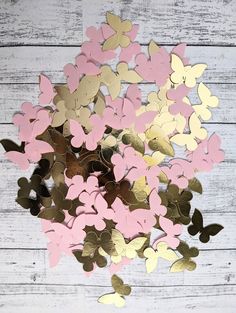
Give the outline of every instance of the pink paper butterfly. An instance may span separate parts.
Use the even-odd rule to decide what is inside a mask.
[[[96,149],[98,143],[102,138],[105,130],[105,126],[102,121],[98,115],[94,115],[90,117],[90,120],[93,125],[93,127],[91,131],[87,134],[86,135],[82,127],[78,122],[74,120],[70,120],[70,131],[73,137],[71,140],[71,143],[73,147],[81,147],[84,142],[86,147],[86,148],[91,151]]]
[[[104,124],[108,125],[116,129],[120,129],[129,128],[133,124],[135,131],[139,132],[143,132],[146,128],[146,124],[150,124],[156,115],[156,111],[145,112],[136,117],[136,112],[133,104],[130,100],[126,98],[122,99],[123,98],[119,98],[112,100],[110,96],[106,96],[106,102],[107,106],[103,113],[103,120]]]
[[[180,188],[187,188],[189,183],[187,178],[184,176],[184,172],[182,167],[181,165],[176,163],[171,166],[172,167],[164,166],[161,168],[171,182],[171,183],[176,185]]]
[[[169,245],[168,246],[174,249],[177,248],[180,242],[180,241],[176,236],[180,235],[182,231],[182,225],[178,224],[176,224],[174,225],[172,221],[162,216],[160,216],[159,219],[159,223],[162,229],[165,233],[166,235],[163,236],[154,242],[153,246],[157,246],[155,245],[159,242],[165,242]]]
[[[167,208],[165,206],[161,205],[161,200],[158,194],[156,189],[153,189],[150,194],[149,197],[150,210],[156,214],[156,215],[161,216],[159,215],[165,216],[167,212]]]
[[[28,102],[24,102],[21,107],[21,112],[14,115],[13,118],[13,124],[19,127],[19,139],[24,142],[26,142],[30,141],[31,134],[32,128],[31,120],[35,120],[37,115],[37,112],[42,108],[39,106],[33,106],[32,103]]]
[[[139,43],[133,42],[135,43],[130,43],[130,45],[128,47],[124,48],[122,48],[120,54],[119,53],[119,58],[120,62],[124,62],[128,63],[129,62],[141,52],[141,47]]]
[[[116,198],[112,205],[112,209],[114,210],[115,216],[113,217],[113,221],[116,222],[116,229],[120,231],[125,237],[130,238],[140,233],[146,233],[150,232],[151,228],[156,224],[156,220],[155,215],[152,211],[144,209],[135,209],[134,211],[130,211],[128,206],[125,206],[121,199]]]
[[[169,164],[173,165],[176,164],[180,165],[182,167],[182,171],[183,175],[189,179],[192,179],[195,175],[195,169],[192,163],[187,160],[179,158],[174,159],[170,160]]]
[[[100,42],[104,41],[103,33],[101,27],[100,27],[97,29],[96,27],[90,26],[92,27],[88,27],[86,31],[86,36],[91,40],[89,41]]]
[[[142,157],[138,156],[135,151],[132,147],[126,147],[123,153],[123,157],[121,154],[117,153],[112,155],[111,161],[114,165],[114,169],[113,169],[116,181],[120,181],[128,172],[130,169],[135,168],[141,169],[146,168],[146,164]]]
[[[82,245],[78,242],[82,242],[85,236],[85,232],[82,230],[85,226],[84,224],[74,223],[72,228],[71,228],[64,224],[58,223],[54,223],[50,222],[50,229],[45,232],[46,236],[49,238],[50,242],[48,243],[49,257],[51,267],[56,266],[59,261],[62,255],[64,254],[68,255],[72,255],[72,251],[76,248],[82,248]]]
[[[39,140],[34,140],[27,144],[26,144],[24,149],[26,153],[22,153],[17,151],[10,151],[5,153],[6,158],[11,161],[17,165],[23,170],[29,169],[30,161],[34,162],[38,162],[41,158],[42,154],[52,152],[54,151],[52,147],[46,142]]]
[[[116,54],[113,50],[103,51],[101,45],[97,42],[93,41],[89,41],[84,43],[83,44],[81,47],[81,52],[87,56],[90,60],[97,62],[100,64],[104,64],[106,62],[115,58]]]
[[[150,59],[149,59],[142,53],[137,55],[135,60],[137,65],[135,68],[136,72],[142,76],[144,80],[151,82],[155,82],[158,87],[160,87],[164,85],[172,70],[171,71],[170,60],[170,56],[168,52],[167,52],[165,48],[161,47],[155,54],[151,55]]]
[[[188,104],[183,101],[183,98],[187,96],[190,90],[185,84],[181,84],[183,85],[179,85],[176,89],[172,88],[171,89],[167,91],[167,96],[169,99],[174,101],[174,102],[169,108],[169,112],[174,115],[181,113],[185,118],[189,118],[190,116],[194,111],[194,109]]]
[[[131,41],[134,41],[137,35],[139,29],[139,25],[138,24],[134,24],[133,23],[132,28],[129,32],[124,33],[130,38]]]
[[[41,93],[40,92],[39,99],[39,103],[43,105],[45,105],[50,104],[53,98],[56,94],[54,91],[53,85],[52,84],[48,77],[42,74],[40,74],[39,79],[39,85]]]
[[[65,65],[64,68],[64,74],[66,75],[67,79],[67,83],[71,93],[72,93],[78,88],[80,79],[83,74],[90,75],[97,75],[101,72],[99,68],[93,62],[89,61],[86,55],[80,54],[80,55],[76,57],[76,65],[70,64]]]
[[[114,218],[114,213],[112,209],[108,208],[106,200],[105,200],[101,194],[102,193],[93,192],[90,194],[86,192],[82,192],[79,197],[79,200],[85,205],[77,207],[76,213],[81,217],[83,217],[85,225],[89,226],[93,226],[98,230],[103,230],[106,226],[105,219],[110,220]]]
[[[42,134],[48,127],[51,123],[51,118],[48,111],[46,110],[39,110],[36,115],[36,117],[32,124],[32,128],[30,141],[35,139],[38,135]]]
[[[224,154],[223,150],[219,149],[221,148],[221,142],[220,138],[217,134],[213,133],[209,138],[201,142],[198,146],[196,150],[188,154],[188,159],[191,160],[193,165],[197,170],[202,171],[210,171],[213,167],[214,164],[218,164],[224,160]]]
[[[126,178],[130,180],[131,181],[135,181],[141,177],[145,175],[147,183],[151,189],[157,189],[159,185],[159,180],[158,176],[160,172],[160,168],[157,166],[148,167],[146,163],[145,162],[145,167],[143,166],[141,162],[140,161],[140,165],[137,166],[132,168],[131,169],[127,175]]]
[[[85,214],[84,216],[86,225],[90,226],[94,226],[97,230],[101,231],[102,230],[106,227],[105,218],[106,220],[110,220],[114,219],[114,212],[112,209],[108,208],[106,200],[104,199],[100,193],[96,196],[94,203],[94,206],[95,212],[91,214]]]
[[[131,101],[133,105],[136,110],[140,108],[141,106],[141,90],[139,89],[137,84],[131,84],[127,89],[126,94],[126,98],[130,100]]]

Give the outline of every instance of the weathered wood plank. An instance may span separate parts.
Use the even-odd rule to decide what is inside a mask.
[[[74,58],[78,54],[80,49],[77,47],[9,47],[7,48],[0,48],[0,66],[1,70],[0,83],[34,83],[38,82],[38,75],[43,72],[50,77],[53,82],[58,83],[66,82],[63,73],[63,66],[69,62],[74,62]],[[209,65],[203,76],[203,81],[207,83],[236,83],[236,78],[235,74],[236,68],[236,47],[200,47],[191,46],[187,48],[186,55],[189,56],[192,64],[197,63],[205,63]],[[172,47],[168,47],[169,51]]]
[[[2,296],[0,304],[2,313],[17,312],[31,313],[33,308],[33,313],[56,313],[65,311],[72,313],[89,313],[95,309],[97,313],[102,313],[119,312],[122,310],[112,306],[99,304],[97,302],[98,297],[111,291],[111,287],[53,286],[49,286],[41,285],[37,286],[27,285],[18,285],[14,286],[6,285],[1,285],[0,290]],[[205,286],[201,287],[195,286],[190,286],[166,287],[162,286],[160,287],[152,287],[148,288],[140,287],[133,288],[132,293],[126,300],[126,305],[122,311],[129,313],[134,312],[134,308],[139,308],[140,312],[156,313],[157,311],[161,313],[171,312],[182,313],[220,313],[224,312],[229,313],[234,313],[235,309],[235,302],[236,286]]]
[[[110,286],[110,274],[108,269],[98,269],[88,278],[84,273],[81,266],[74,257],[68,256],[62,258],[56,267],[50,268],[48,262],[47,251],[43,250],[0,250],[1,280],[1,284],[40,284],[77,285]],[[169,271],[170,263],[161,259],[159,261],[157,270],[150,274],[146,274],[145,261],[140,259],[133,260],[131,264],[126,266],[118,274],[128,283],[134,286],[173,286],[216,285],[222,284],[229,285],[236,284],[236,250],[229,251],[225,250],[200,251],[200,255],[196,258],[197,266],[196,270],[191,272],[171,273]],[[135,275],[130,275],[133,268],[135,272]]]
[[[33,4],[31,0],[15,1],[1,0],[0,22],[0,40],[2,45],[28,44],[41,45],[78,45],[83,40],[86,27],[106,21],[105,20],[105,13],[110,10],[141,25],[137,39],[142,43],[147,43],[152,37],[159,43],[170,44],[184,41],[190,44],[217,45],[235,45],[235,24],[234,14],[235,10],[234,1],[218,1],[210,0],[193,2],[193,1],[184,0],[180,3],[173,0],[145,1],[146,0],[125,1],[105,0],[101,1],[85,0],[79,0],[75,1],[71,0],[64,1],[50,0],[51,1],[42,0]]]
[[[154,0],[149,1],[141,0],[131,0],[118,2],[114,0],[97,1],[95,5],[94,0],[83,1],[83,17],[83,30],[94,23],[95,17],[98,25],[103,22],[106,11],[113,11],[117,14],[121,14],[122,18],[127,18],[141,25],[137,40],[143,43],[148,43],[151,38],[162,44],[184,42],[195,44],[207,44],[211,45],[218,44],[223,45],[226,43],[235,44],[236,32],[235,34],[236,24],[234,17],[235,7],[232,1],[197,1],[197,2],[185,0],[180,3],[173,0],[159,0],[158,2]],[[216,22],[220,26],[216,28]]]
[[[82,14],[82,3],[80,0],[76,1],[71,0],[67,1],[59,0],[46,0],[38,1],[33,3],[29,0],[17,1],[12,1],[2,0],[0,7],[0,44],[3,45],[29,44],[42,45],[60,45],[77,44],[81,43],[83,31]]]
[[[119,312],[122,310],[109,305],[97,304],[97,298],[103,294],[108,293],[112,289],[103,287],[57,286],[7,286],[0,286],[2,297],[1,313],[17,312],[31,313],[33,308],[33,313],[55,313],[64,311],[72,313],[89,313],[95,309],[97,313],[102,313]],[[229,313],[234,313],[236,286],[230,286],[178,287],[162,287],[157,288],[153,287],[148,288],[138,287],[134,288],[131,295],[127,299],[125,308],[122,311],[129,313],[134,312],[134,308],[139,308],[140,312],[156,313],[157,311],[161,313],[171,312],[182,313],[220,313],[224,312]]]
[[[9,123],[12,121],[12,117],[14,113],[20,110],[21,104],[25,101],[30,101],[35,104],[39,103],[38,102],[39,88],[38,84],[0,84],[0,123]],[[211,122],[218,122],[231,123],[236,121],[236,84],[208,84],[208,86],[211,90],[213,95],[217,95],[220,100],[220,104],[219,107],[212,110],[213,115],[212,116]],[[142,91],[143,97],[143,101],[146,102],[148,93],[152,91],[156,90],[155,85],[149,84],[140,84],[140,88]],[[195,91],[193,97],[191,97],[192,103],[198,103],[199,100]],[[124,85],[123,91],[126,89],[127,85]]]

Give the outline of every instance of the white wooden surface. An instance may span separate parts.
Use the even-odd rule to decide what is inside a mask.
[[[188,43],[187,53],[193,62],[206,62],[209,66],[203,79],[221,99],[220,107],[214,110],[213,119],[206,126],[209,131],[216,131],[221,135],[226,155],[226,160],[211,173],[199,175],[205,191],[202,196],[194,196],[194,205],[202,209],[207,221],[215,221],[223,224],[225,229],[207,245],[199,244],[201,251],[196,272],[189,273],[169,274],[166,262],[161,262],[158,271],[149,275],[145,274],[144,262],[138,261],[121,272],[121,276],[133,286],[132,296],[128,297],[126,306],[121,312],[132,313],[136,312],[163,313],[171,312],[232,313],[236,311],[236,167],[236,52],[235,41],[236,37],[235,0],[82,0],[0,0],[0,122],[1,138],[9,137],[16,139],[16,131],[11,122],[11,117],[23,101],[29,100],[35,103],[38,92],[37,79],[41,70],[51,77],[54,83],[63,82],[62,68],[65,63],[72,62],[84,37],[85,27],[103,22],[105,11],[111,10],[140,24],[139,41],[145,46],[152,37],[160,44],[171,46],[181,41]],[[97,304],[96,300],[99,295],[110,291],[109,273],[101,269],[89,278],[85,277],[77,263],[72,258],[64,257],[56,268],[50,269],[47,258],[46,239],[40,231],[40,222],[18,207],[14,201],[17,188],[16,180],[23,173],[4,159],[1,148],[0,164],[0,313],[34,313],[38,312],[49,313],[73,312],[90,313],[93,309],[98,313],[119,312],[115,308]],[[144,95],[153,87],[149,85],[143,85]],[[198,243],[193,239],[192,244]]]

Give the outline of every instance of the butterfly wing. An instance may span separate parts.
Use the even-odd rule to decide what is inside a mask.
[[[202,104],[200,105],[194,105],[192,106],[197,116],[201,118],[202,120],[206,121],[210,119],[212,115],[211,111],[205,106]]]
[[[169,248],[167,244],[164,242],[159,242],[157,245],[158,256],[168,261],[176,261],[174,260],[178,259],[177,255],[173,250]]]
[[[198,87],[198,94],[201,101],[204,106],[208,106],[213,108],[218,106],[219,102],[218,98],[216,96],[212,96],[210,89],[203,83],[200,83]]]
[[[187,149],[191,151],[194,151],[197,147],[197,143],[195,139],[195,137],[202,140],[206,138],[207,136],[207,130],[201,127],[201,123],[199,119],[195,113],[193,113],[190,117],[189,122],[190,134],[178,134],[173,136],[170,140],[170,141],[175,143],[181,146],[186,145]]]
[[[147,273],[151,273],[152,272],[156,269],[158,261],[158,256],[156,252],[150,247],[149,247],[144,250],[144,255],[146,259],[146,261],[145,261]]]
[[[5,153],[5,157],[12,162],[20,167],[21,170],[26,170],[28,169],[30,164],[26,154],[16,151],[10,151]]]
[[[55,95],[52,84],[48,77],[42,74],[39,77],[39,85],[41,93],[40,92],[39,99],[39,103],[43,105],[45,105],[51,103],[52,99]]]
[[[76,121],[71,119],[69,122],[70,126],[70,131],[73,137],[71,140],[71,143],[73,147],[77,147],[77,148],[82,146],[82,145],[85,140],[86,136],[81,125]]]
[[[125,253],[126,257],[131,258],[129,259],[135,258],[136,254],[137,256],[137,251],[141,249],[146,241],[148,239],[145,237],[139,237],[134,239],[127,244],[125,246]]]
[[[206,129],[201,127],[201,123],[199,119],[195,113],[193,113],[190,117],[189,122],[189,126],[191,133],[191,135],[201,140],[205,139],[207,137],[207,133]]]
[[[113,171],[114,171],[115,178],[117,182],[121,180],[124,176],[126,171],[126,163],[124,159],[118,154],[114,154],[111,158],[111,162],[113,163],[114,167]]]
[[[47,153],[53,152],[54,151],[50,144],[47,143],[47,142],[40,140],[34,140],[26,145],[25,146],[25,152],[27,156],[28,159],[34,162],[38,162],[41,158],[41,155]]]
[[[118,230],[114,229],[112,231],[112,240],[115,245],[115,249],[116,249],[118,255],[120,256],[124,249],[125,249],[126,245],[125,241],[122,234],[118,231]]]
[[[191,224],[188,228],[188,231],[190,235],[195,236],[197,233],[202,231],[203,227],[203,218],[201,212],[197,209],[195,209],[195,210],[192,217],[192,226]]]
[[[72,64],[66,64],[64,67],[64,73],[67,78],[67,82],[70,92],[72,93],[78,88],[79,84],[80,74],[78,68]]]
[[[187,149],[191,151],[195,150],[197,148],[197,144],[194,138],[189,134],[177,134],[170,138],[170,141],[180,146],[182,146],[186,145]]]
[[[201,242],[206,243],[210,240],[210,236],[214,236],[218,234],[224,227],[222,225],[216,224],[212,224],[208,225],[209,226],[204,227],[199,237],[199,238]]]
[[[140,115],[136,117],[135,122],[135,131],[139,132],[137,133],[144,132],[146,129],[146,125],[151,123],[155,117],[157,113],[158,112],[152,111],[147,111],[149,112],[145,112]]]
[[[196,263],[194,261],[187,259],[181,258],[173,263],[170,269],[171,272],[181,272],[185,270],[192,271],[196,268]]]
[[[189,66],[185,67],[186,71],[185,72],[185,84],[187,87],[192,88],[196,85],[196,79],[200,77],[203,73],[207,66],[206,64],[197,64],[191,67],[192,66]]]
[[[218,137],[215,133],[211,135],[211,136],[208,140],[207,146],[208,154],[208,155],[213,162],[218,163],[222,162],[224,159],[224,151],[220,149],[220,147],[221,141],[219,135]]]
[[[171,54],[171,67],[173,71],[170,78],[173,83],[178,84],[183,82],[183,79],[185,72],[184,66],[182,60],[177,55],[173,54]]]
[[[117,307],[123,307],[125,304],[125,299],[117,293],[109,293],[111,294],[106,294],[98,298],[98,302],[104,304],[113,304]]]
[[[120,295],[125,296],[126,294],[126,296],[130,294],[131,292],[131,287],[129,285],[125,284],[124,283],[122,279],[116,275],[113,275],[111,279],[113,289]]]

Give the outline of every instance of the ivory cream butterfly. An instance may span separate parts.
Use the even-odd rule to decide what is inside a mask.
[[[202,76],[203,73],[207,66],[206,64],[197,64],[192,66],[190,65],[184,66],[183,62],[182,61],[177,55],[173,54],[171,54],[171,67],[173,71],[170,78],[173,83],[176,84],[180,84],[185,83],[186,86],[190,88],[194,87],[196,84],[196,79]]]
[[[201,123],[199,119],[196,114],[197,113],[192,113],[192,114],[189,119],[189,125],[190,133],[188,134],[177,134],[170,138],[170,141],[178,145],[182,146],[186,145],[186,148],[191,151],[193,151],[197,148],[198,144],[197,143],[197,139],[203,140],[207,137],[207,133],[206,129],[201,127]]]
[[[200,83],[198,87],[198,94],[201,101],[201,104],[192,106],[196,113],[198,117],[199,117],[203,120],[206,121],[210,119],[212,115],[211,111],[207,108],[214,108],[218,106],[219,102],[218,98],[216,96],[212,96],[211,93],[211,92],[207,86],[205,84],[201,83]]]

